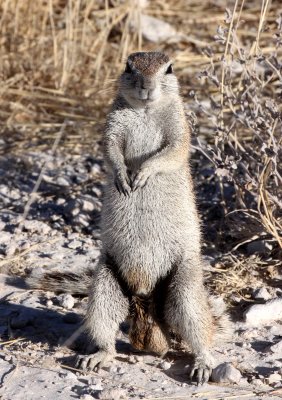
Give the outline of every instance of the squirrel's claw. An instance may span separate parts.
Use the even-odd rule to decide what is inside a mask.
[[[97,372],[110,361],[112,360],[113,356],[112,354],[102,350],[101,350],[93,354],[78,356],[76,362],[76,368],[78,368],[84,370],[92,370],[96,372]]]
[[[117,190],[118,190],[119,193],[125,195],[125,196],[129,196],[131,191],[129,178],[120,174],[118,175],[117,175],[114,182]]]
[[[208,382],[211,374],[211,369],[206,367],[207,368],[193,368],[189,376],[189,379],[192,381],[195,376],[195,378],[198,386]]]
[[[212,370],[211,366],[206,364],[203,362],[196,361],[194,364],[192,369],[189,375],[189,379],[192,381],[194,377],[198,385],[203,384],[208,382],[211,375]]]
[[[138,189],[138,188],[142,188],[145,186],[150,175],[149,170],[144,168],[145,169],[142,169],[138,172],[133,181],[132,187],[132,191],[134,191]]]

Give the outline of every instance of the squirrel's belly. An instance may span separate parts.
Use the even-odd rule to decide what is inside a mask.
[[[104,197],[102,219],[102,240],[104,248],[112,254],[125,277],[129,277],[130,281],[136,292],[146,294],[159,278],[165,276],[183,249],[188,247],[191,239],[199,229],[193,198],[188,185],[183,184],[183,176],[174,175],[172,180],[167,177],[152,178],[145,187],[141,188],[127,196],[121,195],[111,183],[107,186]]]

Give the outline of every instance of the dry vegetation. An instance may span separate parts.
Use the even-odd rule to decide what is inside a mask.
[[[181,81],[184,99],[187,105],[187,114],[195,133],[192,164],[199,177],[199,197],[206,230],[207,252],[214,241],[221,252],[221,260],[213,275],[213,284],[220,291],[240,291],[250,279],[249,270],[275,268],[280,262],[282,242],[281,187],[281,124],[282,66],[281,62],[282,24],[282,7],[279,0],[186,1],[182,0],[157,1],[93,0],[43,0],[39,2],[27,0],[0,0],[1,58],[1,108],[0,112],[1,134],[5,141],[1,154],[20,153],[28,149],[44,151],[51,148],[59,130],[66,125],[60,147],[64,151],[79,153],[89,149],[101,134],[101,127],[115,86],[114,79],[123,66],[123,60],[130,51],[162,49],[174,58],[175,70]],[[140,24],[140,14],[152,15],[169,23],[180,33],[163,42],[156,44],[143,39]],[[249,249],[252,243],[257,245],[258,251]],[[204,165],[209,172],[202,174]]]

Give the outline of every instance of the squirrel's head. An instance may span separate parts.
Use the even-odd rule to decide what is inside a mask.
[[[178,82],[176,77],[173,72],[172,63],[167,55],[160,52],[138,52],[130,55],[127,60],[125,69],[120,78],[120,94],[133,106],[145,106],[151,103],[156,102],[173,94],[178,93]]]

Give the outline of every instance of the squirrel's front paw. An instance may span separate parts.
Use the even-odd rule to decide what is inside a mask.
[[[130,181],[129,177],[128,177],[126,172],[123,172],[119,171],[115,174],[115,178],[114,182],[117,189],[119,193],[125,195],[125,196],[129,196],[130,192],[131,192]]]
[[[136,175],[133,181],[132,188],[133,191],[137,190],[139,188],[143,188],[146,184],[148,179],[151,175],[151,172],[149,168],[148,167],[144,167],[143,169],[142,167]]]

